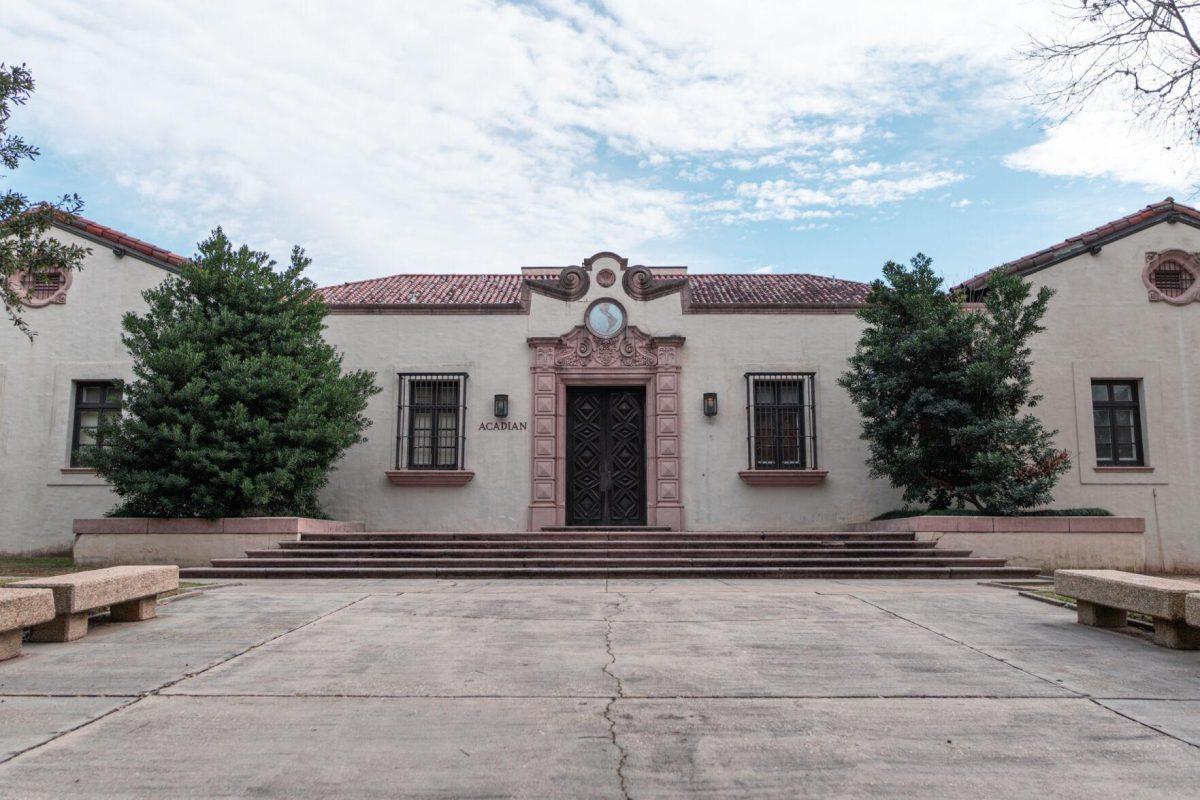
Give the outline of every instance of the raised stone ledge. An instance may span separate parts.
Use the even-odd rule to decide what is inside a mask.
[[[139,565],[135,566],[117,566],[104,569],[26,580],[10,584],[14,588],[52,589],[56,613],[61,614],[73,614],[143,597],[149,597],[178,588],[179,578],[177,566],[166,566]]]
[[[475,473],[471,471],[457,470],[389,470],[385,472],[390,483],[397,486],[438,487],[452,487],[463,486],[472,480]]]
[[[741,480],[749,486],[814,486],[822,484],[828,475],[828,470],[743,470],[738,473]]]
[[[1187,624],[1195,627],[1200,628],[1200,593],[1194,593],[1188,595],[1185,601],[1185,617]]]
[[[1064,568],[1142,570],[1145,564],[1144,543],[1145,520],[1139,517],[1051,516],[1025,516],[1021,517],[924,515],[895,519],[855,523],[846,527],[852,531],[914,533],[919,540],[936,541],[941,548],[970,549],[975,556],[1006,558],[1012,566],[1031,567],[1046,571]]]
[[[0,632],[16,630],[51,620],[55,614],[55,606],[53,594],[50,589],[16,588],[0,588]]]
[[[90,519],[75,519],[73,525],[74,535],[91,534],[282,534],[360,532],[365,530],[365,522],[329,520],[299,517],[256,517],[205,519],[201,518],[153,518],[110,517]]]

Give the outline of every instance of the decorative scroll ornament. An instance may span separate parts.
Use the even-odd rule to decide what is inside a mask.
[[[639,300],[653,300],[682,290],[687,283],[686,277],[669,278],[656,277],[649,268],[642,266],[628,268],[624,273],[622,284],[625,291],[630,297]]]
[[[601,339],[582,326],[578,326],[569,333],[560,338],[555,347],[553,363],[557,367],[611,367],[616,366],[631,367],[656,366],[659,362],[655,351],[662,349],[654,347],[651,337],[634,327],[627,327],[621,335],[610,339]]]
[[[1190,253],[1180,250],[1146,252],[1146,264],[1141,276],[1151,302],[1164,302],[1175,305],[1183,305],[1200,299],[1200,253]]]
[[[585,296],[591,283],[588,272],[584,267],[576,266],[562,268],[556,280],[534,279],[526,279],[525,283],[532,291],[562,300],[569,301],[579,300]]]

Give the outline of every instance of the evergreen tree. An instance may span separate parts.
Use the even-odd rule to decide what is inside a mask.
[[[342,375],[342,357],[321,338],[326,307],[302,273],[311,262],[298,247],[292,251],[290,266],[277,272],[268,254],[233,247],[219,227],[175,277],[143,293],[149,311],[124,315],[122,339],[132,356],[135,380],[123,386],[123,415],[101,423],[98,446],[83,456],[111,484],[122,501],[112,513],[117,516],[206,517],[261,515],[320,515],[317,493],[326,483],[329,469],[348,447],[360,442],[369,421],[363,414],[369,397],[378,392],[372,372],[357,371]]]
[[[846,373],[839,380],[863,417],[862,438],[869,443],[868,465],[874,477],[884,477],[904,492],[905,503],[927,503],[934,508],[963,507],[967,504],[990,514],[1010,514],[1050,503],[1054,484],[1070,464],[1067,452],[1053,448],[1054,431],[1048,431],[1025,409],[1035,407],[1042,397],[1033,395],[1029,338],[1044,329],[1040,323],[1053,292],[1043,287],[1031,301],[1031,286],[1020,277],[993,273],[981,309],[966,308],[962,299],[945,293],[928,257],[919,254],[912,259],[910,269],[891,261],[883,267],[883,279],[874,281],[860,318],[867,323]]]
[[[24,294],[13,280],[19,273],[28,273],[35,281],[45,279],[51,270],[77,270],[89,250],[82,246],[66,244],[45,235],[58,212],[76,213],[82,209],[82,203],[77,195],[65,195],[55,203],[31,203],[22,193],[6,190],[0,193],[0,299],[11,322],[32,339],[34,333],[20,315]],[[39,155],[37,148],[27,143],[20,137],[8,133],[7,129],[13,106],[25,105],[34,88],[32,75],[24,65],[7,66],[0,62],[0,165],[9,170],[15,170],[23,159],[32,160]]]

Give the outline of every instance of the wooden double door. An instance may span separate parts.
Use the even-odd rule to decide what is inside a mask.
[[[567,388],[567,465],[566,520],[568,525],[623,526],[646,525],[646,469],[645,388],[613,387]]]

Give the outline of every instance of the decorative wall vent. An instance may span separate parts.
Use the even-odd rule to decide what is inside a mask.
[[[1200,290],[1200,254],[1184,252],[1178,249],[1160,252],[1147,252],[1146,257],[1146,265],[1143,271],[1143,282],[1147,289],[1149,300],[1153,302],[1165,302],[1178,305],[1189,303],[1197,299],[1197,294]]]
[[[71,284],[71,271],[56,269],[52,269],[40,274],[29,271],[18,272],[12,278],[10,284],[16,293],[20,295],[25,306],[32,308],[37,308],[53,304],[62,304],[66,302],[66,294]]]

